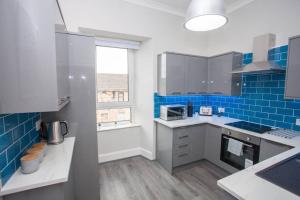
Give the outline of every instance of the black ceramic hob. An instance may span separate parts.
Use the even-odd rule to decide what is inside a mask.
[[[272,128],[268,126],[257,124],[249,122],[243,121],[237,121],[239,122],[235,122],[226,124],[224,125],[231,126],[237,128],[238,128],[250,131],[260,134],[262,134],[272,130]]]

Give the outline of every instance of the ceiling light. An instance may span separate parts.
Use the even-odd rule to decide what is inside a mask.
[[[186,21],[184,25],[186,29],[193,31],[207,31],[216,29],[221,27],[227,23],[227,18],[225,14],[224,0],[192,0],[188,8],[186,16]]]

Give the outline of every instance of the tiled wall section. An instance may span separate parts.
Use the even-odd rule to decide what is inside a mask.
[[[193,103],[193,108],[194,112],[199,112],[200,106],[205,105],[209,105],[208,102],[208,97],[206,96],[158,96],[156,92],[154,95],[154,107],[155,111],[154,114],[155,118],[158,118],[160,115],[160,105],[179,104],[187,105],[187,104],[189,101]]]
[[[268,125],[297,130],[300,131],[300,126],[295,126],[296,119],[300,117],[300,101],[292,99],[290,100],[284,99],[285,76],[285,72],[281,73],[254,75],[244,75],[243,80],[242,97],[211,96],[203,96],[163,97],[154,95],[154,99],[155,117],[159,117],[159,109],[160,105],[169,104],[174,104],[178,103],[183,104],[187,104],[188,101],[192,101],[195,106],[194,108],[194,112],[199,110],[200,105],[212,105],[215,113],[217,112],[217,107],[224,107],[225,111],[224,115],[226,116],[263,124]],[[283,67],[287,67],[287,55],[288,47],[286,45],[269,50],[269,60],[274,61],[279,65]],[[253,57],[253,53],[246,53],[243,58],[243,64],[248,64],[252,62]]]
[[[28,148],[32,147],[32,144],[38,142],[39,138],[39,134],[35,129],[35,122],[39,120],[41,117],[40,113],[26,113],[22,114],[18,114],[0,115],[0,164],[1,178],[2,184],[5,184],[8,180],[13,174],[20,166],[20,158]]]
[[[300,127],[295,124],[297,118],[300,118],[300,101],[292,99],[290,100],[284,99],[285,73],[271,73],[273,74],[251,75],[243,76],[243,82],[242,97],[208,96],[208,103],[213,106],[215,112],[217,112],[217,107],[224,107],[225,111],[224,115],[229,117],[236,118],[257,123],[296,130],[300,131]]]

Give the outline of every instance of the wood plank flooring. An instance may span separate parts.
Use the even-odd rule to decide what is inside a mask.
[[[181,167],[176,169],[174,175],[172,176],[160,166],[158,162],[154,161],[150,161],[142,157],[134,157],[126,159],[110,162],[99,165],[100,181],[100,190],[101,200],[234,200],[235,198],[231,196],[217,186],[217,180],[222,178],[228,175],[228,173],[207,161],[201,161],[187,166]]]

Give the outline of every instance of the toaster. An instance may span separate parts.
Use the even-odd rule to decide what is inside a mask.
[[[210,106],[201,106],[200,109],[200,113],[199,111],[200,115],[207,116],[212,116],[212,107]]]

